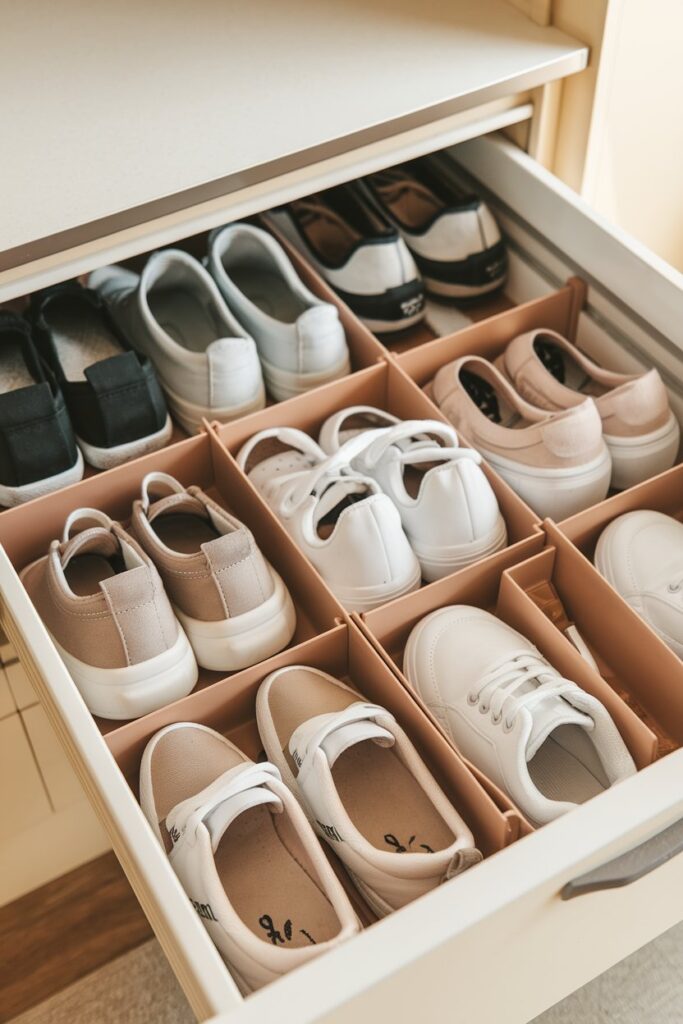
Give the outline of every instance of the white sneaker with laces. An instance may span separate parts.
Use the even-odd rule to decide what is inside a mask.
[[[210,236],[207,266],[233,313],[256,341],[268,390],[276,400],[281,401],[346,375],[350,369],[349,351],[336,306],[321,300],[305,287],[281,246],[269,233],[250,224],[235,223],[218,230]]]
[[[265,407],[265,394],[261,369],[254,343],[230,312],[211,277],[198,261],[184,251],[169,249],[153,253],[140,275],[118,265],[101,268],[90,275],[89,283],[104,299],[115,322],[135,348],[149,357],[153,363],[174,417],[189,433],[199,430],[202,419],[228,421]]]
[[[244,994],[249,993],[318,956],[356,933],[359,927],[355,913],[304,814],[273,764],[252,762],[221,734],[195,723],[175,723],[157,732],[146,745],[140,768],[140,805],[194,908]]]
[[[400,517],[390,498],[382,494],[376,481],[352,469],[350,463],[355,453],[351,445],[363,446],[354,441],[330,457],[305,432],[287,427],[267,429],[256,434],[243,446],[237,456],[238,463],[267,503],[346,609],[364,611],[387,602],[419,586],[421,575],[419,563],[402,528]]]
[[[399,511],[404,529],[421,566],[423,578],[428,581],[439,579],[504,547],[507,539],[506,526],[491,486],[481,468],[481,456],[473,449],[459,446],[456,431],[449,425],[433,420],[402,421],[383,410],[367,406],[355,406],[337,412],[324,423],[319,436],[320,448],[331,454],[339,451],[353,438],[364,438],[367,444],[352,460],[353,468],[377,482]]]
[[[404,672],[458,750],[510,796],[529,819],[538,824],[547,823],[636,772],[634,762],[610,715],[599,701],[571,681],[560,676],[525,637],[483,609],[463,605],[445,607],[426,616],[413,628],[404,655]]]
[[[628,512],[614,519],[603,531],[598,540],[595,553],[595,564],[598,571],[676,654],[683,659],[683,524],[672,517],[653,510],[646,509]]]
[[[257,723],[266,754],[301,803],[318,835],[326,840],[343,863],[362,896],[379,917],[392,912],[479,862],[482,856],[475,847],[473,835],[437,783],[392,714],[380,706],[369,703],[342,682],[313,667],[292,666],[274,672],[262,683],[257,696]]]

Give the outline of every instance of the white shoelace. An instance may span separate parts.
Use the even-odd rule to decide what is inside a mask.
[[[481,713],[491,711],[493,724],[499,724],[504,719],[504,729],[510,730],[520,709],[538,703],[548,697],[559,697],[578,688],[575,683],[561,676],[537,656],[522,649],[505,656],[481,679],[476,688],[469,693],[467,699],[470,705],[480,704]],[[517,692],[526,684],[532,684],[535,688],[521,694]]]
[[[393,446],[399,449],[398,460],[403,464],[411,464],[465,460],[480,464],[481,456],[475,449],[458,447],[457,435],[451,427],[438,421],[424,420],[414,421],[403,421],[391,427],[369,430],[351,441],[366,439],[366,446],[361,452],[363,465],[369,469],[375,469],[389,448]],[[339,451],[345,450],[350,440]]]

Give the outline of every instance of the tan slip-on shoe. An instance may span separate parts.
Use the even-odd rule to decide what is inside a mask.
[[[266,678],[257,694],[257,723],[267,756],[301,802],[318,834],[326,840],[341,860],[362,896],[378,916],[385,916],[479,862],[482,856],[475,848],[472,833],[447,798],[392,715],[384,708],[366,702],[355,691],[322,671],[306,666],[292,666],[276,671]]]
[[[247,994],[329,950],[359,931],[358,920],[305,815],[271,763],[253,763],[222,735],[200,724],[176,723],[153,735],[144,752],[140,772],[140,803],[150,825],[167,852],[171,864],[192,903],[242,991]]]
[[[47,555],[26,567],[20,577],[91,713],[109,719],[137,718],[189,694],[198,678],[197,663],[185,633],[174,614],[155,567],[134,539],[100,510],[84,508],[73,511],[66,520],[62,540],[53,540]],[[71,537],[74,525],[89,525]]]
[[[667,392],[656,368],[640,374],[629,374],[605,370],[556,331],[537,329],[521,335],[512,341],[496,362],[497,367],[506,375],[520,394],[538,407],[555,412],[575,407],[589,396],[594,399],[602,420],[603,435],[612,459],[612,486],[617,489],[625,489],[671,467],[676,459],[680,436],[679,424],[670,407]]]
[[[458,430],[477,448],[490,464],[540,516],[561,520],[602,500],[607,494],[611,473],[610,455],[603,439],[600,417],[592,399],[585,398],[578,404],[561,412],[551,413],[525,401],[492,363],[479,356],[465,356],[441,368],[433,381],[432,394],[437,405]]]
[[[142,483],[142,498],[134,503],[130,530],[156,566],[201,667],[217,671],[233,671],[256,664],[286,647],[295,632],[296,616],[292,599],[281,578],[266,561],[248,528],[196,487],[185,488],[171,476],[158,472],[147,474]]]

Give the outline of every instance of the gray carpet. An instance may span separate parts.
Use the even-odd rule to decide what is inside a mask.
[[[13,1019],[12,1024],[125,1024],[194,1024],[195,1018],[156,940],[151,940],[87,976],[30,1010]]]
[[[535,1019],[531,1024],[680,1024],[683,1020],[683,924],[679,924],[546,1012]]]

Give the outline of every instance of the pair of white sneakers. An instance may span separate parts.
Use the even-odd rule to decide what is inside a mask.
[[[250,992],[330,949],[359,931],[357,915],[315,835],[326,841],[343,864],[361,896],[378,917],[388,914],[482,860],[472,833],[434,779],[402,728],[386,709],[367,702],[346,685],[317,669],[294,665],[271,674],[258,690],[256,709],[258,728],[268,762],[254,763],[222,735],[200,724],[171,724],[152,737],[143,754],[140,773],[141,806],[190,899],[243,992]]]
[[[404,673],[457,749],[505,792],[534,824],[546,824],[636,772],[635,764],[613,720],[601,702],[567,678],[562,677],[527,638],[485,610],[464,604],[439,608],[417,623],[409,636],[404,655]]]
[[[153,253],[140,275],[122,266],[109,266],[93,272],[88,283],[103,297],[117,326],[134,347],[152,360],[175,419],[190,433],[197,431],[203,419],[227,421],[265,407],[265,385],[274,399],[281,401],[345,375],[350,371],[349,351],[336,306],[318,298],[304,285],[280,244],[268,233],[248,223],[234,223],[210,234],[205,266],[183,250],[169,249]]]
[[[317,443],[304,431],[285,427],[266,429],[254,435],[237,454],[238,464],[343,605],[349,610],[366,611],[419,587],[422,578],[432,582],[503,547],[507,539],[506,526],[490,484],[481,467],[481,456],[473,449],[460,446],[454,428],[435,420],[403,421],[383,410],[369,406],[354,406],[335,413],[324,422]]]

